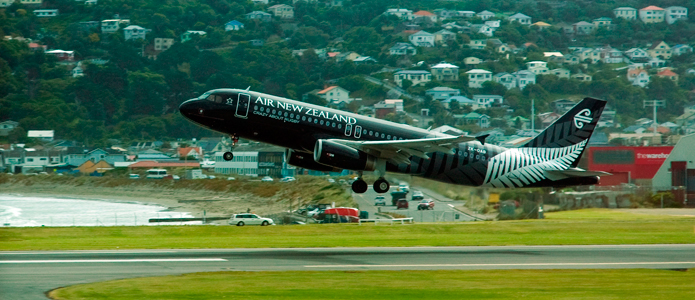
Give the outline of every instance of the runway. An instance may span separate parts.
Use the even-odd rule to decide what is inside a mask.
[[[680,269],[695,268],[695,244],[680,245],[616,245],[594,246],[497,246],[475,247],[394,247],[348,248],[240,249],[149,250],[79,251],[40,251],[0,252],[0,299],[46,299],[43,293],[54,288],[82,283],[137,277],[158,276],[207,271],[264,271],[377,270],[504,269],[591,269],[624,268]]]

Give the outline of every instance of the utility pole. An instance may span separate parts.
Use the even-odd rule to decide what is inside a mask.
[[[665,101],[663,100],[643,100],[643,107],[653,106],[653,132],[655,137],[657,134],[657,129],[658,125],[657,120],[657,107],[661,106],[661,107],[665,106]]]

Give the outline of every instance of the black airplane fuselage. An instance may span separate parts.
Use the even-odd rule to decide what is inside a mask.
[[[228,135],[262,142],[309,154],[313,153],[318,140],[340,139],[365,141],[406,140],[451,136],[414,127],[382,120],[257,92],[234,89],[220,89],[206,92],[198,98],[189,100],[181,105],[180,110],[185,117],[203,127]],[[530,186],[563,186],[584,183],[578,182],[553,182],[543,178],[528,183],[515,180],[506,180],[496,185],[491,183],[493,179],[488,169],[493,163],[494,157],[511,149],[473,141],[459,144],[454,150],[453,154],[440,152],[428,153],[429,158],[411,157],[409,164],[386,164],[387,171],[421,176],[439,181],[464,185],[479,186],[486,184],[493,186],[525,187]]]

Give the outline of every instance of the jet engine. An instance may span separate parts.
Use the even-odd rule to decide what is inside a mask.
[[[314,160],[320,164],[329,165],[337,168],[362,171],[374,171],[377,159],[377,158],[364,152],[342,144],[327,140],[318,139],[314,149]]]
[[[318,163],[314,160],[311,153],[301,152],[291,149],[287,149],[285,155],[286,162],[291,165],[302,168],[307,169],[318,171],[327,172],[340,172],[341,170],[336,168]]]

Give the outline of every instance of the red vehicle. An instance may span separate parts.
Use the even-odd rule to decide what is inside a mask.
[[[418,210],[427,210],[434,209],[434,205],[435,205],[434,201],[430,199],[423,199],[418,205]]]
[[[407,209],[409,208],[409,204],[407,200],[404,198],[397,200],[396,204],[397,208],[398,209],[402,209],[400,208]]]
[[[357,208],[341,207],[334,208],[327,208],[320,214],[314,217],[321,221],[321,223],[355,223],[359,221],[359,216],[360,212]]]

